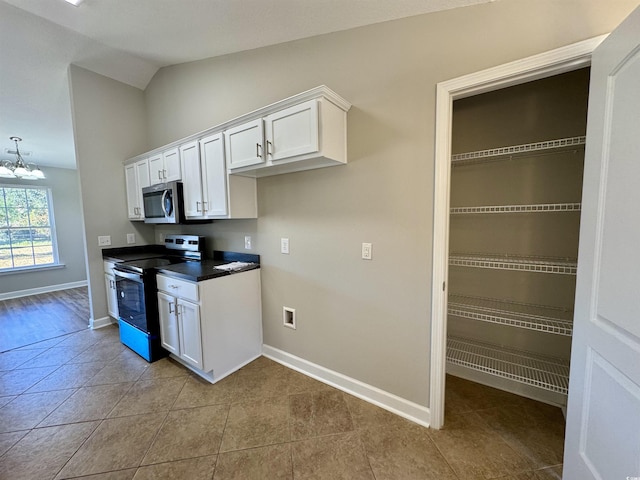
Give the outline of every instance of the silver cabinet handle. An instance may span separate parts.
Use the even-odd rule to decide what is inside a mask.
[[[174,311],[176,310],[172,310],[171,306],[175,304],[173,302],[169,302],[168,306],[169,308],[169,314],[176,312]]]
[[[260,151],[261,145],[258,143],[256,143],[256,155],[258,158],[262,158],[262,154],[261,156]]]
[[[164,169],[162,170],[163,174],[163,178],[165,179],[167,178],[166,174],[166,170]]]
[[[209,208],[206,208],[207,203],[210,203],[206,201],[204,201],[202,202],[203,206],[203,213],[209,210],[207,209]]]
[[[267,140],[267,155],[269,155],[273,156],[273,145],[271,141]]]
[[[202,211],[199,206],[202,202],[198,201],[196,201],[196,210],[197,212],[201,212]]]
[[[161,180],[162,180],[162,175],[161,177],[162,170],[158,170],[158,179]]]

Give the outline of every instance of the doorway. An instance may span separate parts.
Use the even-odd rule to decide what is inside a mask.
[[[539,55],[439,84],[437,88],[436,153],[436,164],[434,210],[434,236],[432,304],[430,411],[432,428],[440,429],[444,423],[444,402],[447,338],[447,319],[449,288],[448,283],[450,254],[449,250],[450,234],[449,214],[450,210],[453,101],[573,71],[590,65],[591,53],[604,38],[603,36]]]

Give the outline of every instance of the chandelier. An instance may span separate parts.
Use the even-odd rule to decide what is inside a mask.
[[[0,177],[7,178],[17,178],[31,180],[44,179],[45,177],[44,173],[40,170],[38,166],[34,164],[26,164],[19,151],[18,142],[23,140],[19,137],[13,136],[9,139],[15,143],[15,151],[8,150],[8,153],[12,153],[16,155],[16,161],[12,162],[8,160],[0,160]]]

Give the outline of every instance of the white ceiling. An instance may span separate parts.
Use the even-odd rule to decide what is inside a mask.
[[[86,0],[77,8],[61,0],[0,0],[0,159],[12,159],[4,150],[13,146],[8,137],[14,135],[22,137],[21,151],[32,153],[25,160],[48,166],[75,168],[75,161],[67,73],[68,66],[72,63],[144,90],[158,69],[164,66],[187,62],[420,14],[493,1],[485,0]]]

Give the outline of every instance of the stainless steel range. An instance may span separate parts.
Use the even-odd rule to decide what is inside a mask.
[[[168,235],[165,240],[166,251],[156,257],[117,263],[114,269],[118,302],[120,336],[121,342],[130,348],[151,363],[169,354],[161,346],[157,299],[156,269],[171,264],[202,260],[204,249],[204,237],[189,235]]]

